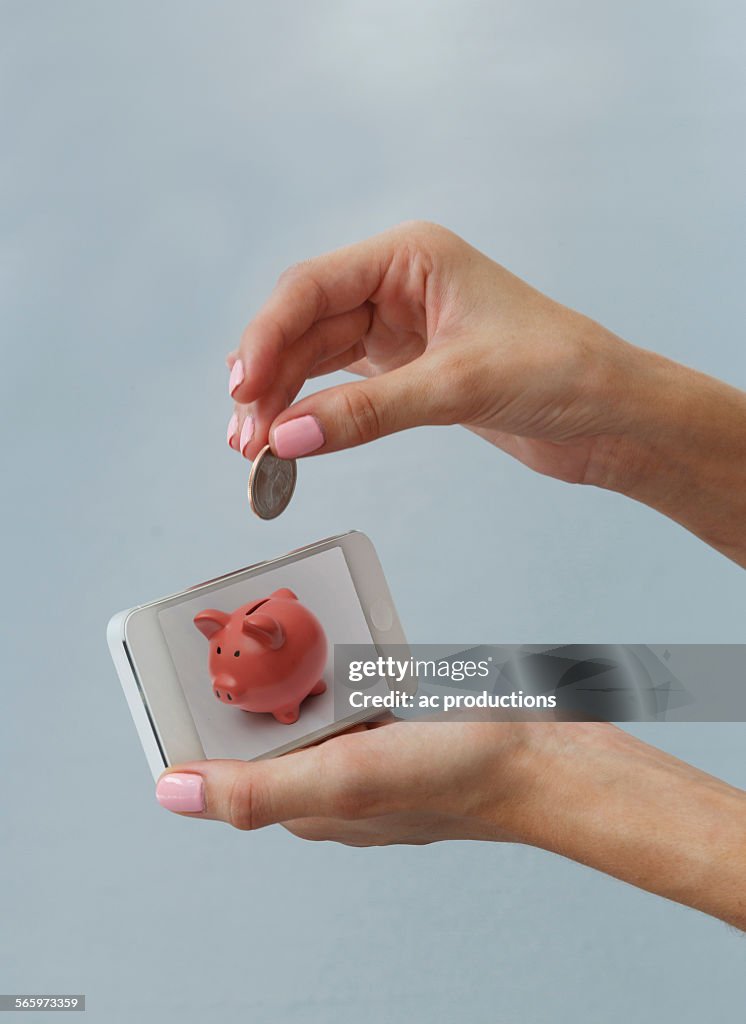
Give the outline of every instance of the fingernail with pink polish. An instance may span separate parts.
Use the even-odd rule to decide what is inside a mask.
[[[230,447],[234,447],[232,443],[237,433],[238,427],[238,419],[236,414],[234,413],[229,421],[227,431],[227,442]]]
[[[191,773],[172,773],[160,778],[156,788],[156,797],[161,806],[171,811],[186,812],[200,812],[204,810],[204,786],[202,776]]]
[[[244,380],[245,374],[243,363],[241,359],[237,359],[232,368],[229,380],[229,392],[232,397],[234,393]]]
[[[276,427],[273,434],[273,450],[278,457],[288,459],[300,457],[315,451],[323,445],[325,439],[320,424],[312,415],[305,415],[285,422]]]
[[[241,453],[245,455],[245,449],[253,438],[255,429],[253,416],[248,415],[245,420],[242,428],[239,443],[239,449]]]

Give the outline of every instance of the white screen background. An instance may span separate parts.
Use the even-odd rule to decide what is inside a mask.
[[[159,622],[207,757],[252,759],[330,725],[334,720],[332,681],[334,643],[373,643],[342,549],[335,547],[239,581],[228,583],[222,588],[188,598],[159,612]],[[307,698],[302,705],[299,720],[291,725],[279,724],[271,715],[246,712],[215,700],[208,668],[208,640],[194,627],[193,618],[201,610],[215,608],[228,613],[248,601],[261,599],[280,587],[289,587],[320,620],[330,646],[324,676],[328,690],[322,695]]]

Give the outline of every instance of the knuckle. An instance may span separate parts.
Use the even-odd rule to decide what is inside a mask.
[[[279,276],[277,285],[285,288],[289,286],[305,291],[309,303],[314,310],[314,319],[321,319],[325,316],[329,306],[328,296],[316,276],[313,259],[290,264]]]
[[[422,246],[426,249],[436,251],[441,249],[445,245],[458,237],[448,229],[436,222],[420,219],[414,219],[398,224],[395,230],[405,240]]]
[[[229,824],[240,831],[249,831],[255,828],[257,795],[256,787],[250,779],[243,778],[238,772],[233,779],[228,793],[227,806],[227,819]]]
[[[424,219],[410,219],[400,223],[395,229],[409,235],[427,235],[432,236],[446,232],[445,228],[435,222]]]
[[[302,275],[304,263],[300,262],[296,262],[283,269],[277,279],[277,285],[286,284],[292,282]]]
[[[434,222],[423,220],[405,221],[392,230],[392,238],[394,242],[395,254],[392,260],[400,262],[400,270],[406,267],[420,284],[437,268],[453,262],[460,249],[465,244],[461,238],[448,229]]]
[[[284,346],[287,342],[285,330],[282,324],[267,311],[263,310],[244,330],[241,341],[241,349],[246,350],[252,347],[256,347],[256,329],[259,328],[263,337],[271,339],[273,343]]]
[[[363,384],[352,386],[344,389],[341,394],[343,406],[342,412],[353,440],[359,443],[365,443],[381,437],[381,424],[379,412]]]

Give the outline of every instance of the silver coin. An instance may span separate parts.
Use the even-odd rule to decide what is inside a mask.
[[[274,456],[268,444],[260,452],[253,462],[248,483],[248,497],[253,512],[262,519],[268,520],[279,516],[288,505],[294,492],[297,476],[297,466],[295,460],[284,460]]]

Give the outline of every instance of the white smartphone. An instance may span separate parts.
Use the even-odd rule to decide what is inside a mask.
[[[309,545],[280,557],[224,575],[171,596],[119,612],[111,618],[107,630],[108,645],[153,776],[157,778],[166,767],[182,761],[221,757],[249,760],[277,756],[329,736],[371,716],[370,710],[335,719],[332,681],[334,644],[373,645],[383,657],[407,643],[375,549],[366,534],[354,531]],[[209,607],[229,613],[247,602],[262,600],[279,588],[290,588],[321,623],[328,642],[328,658],[324,678],[328,685],[325,693],[305,699],[299,719],[290,725],[278,721],[271,715],[248,712],[215,700],[208,669],[208,642],[194,624],[195,614]]]

